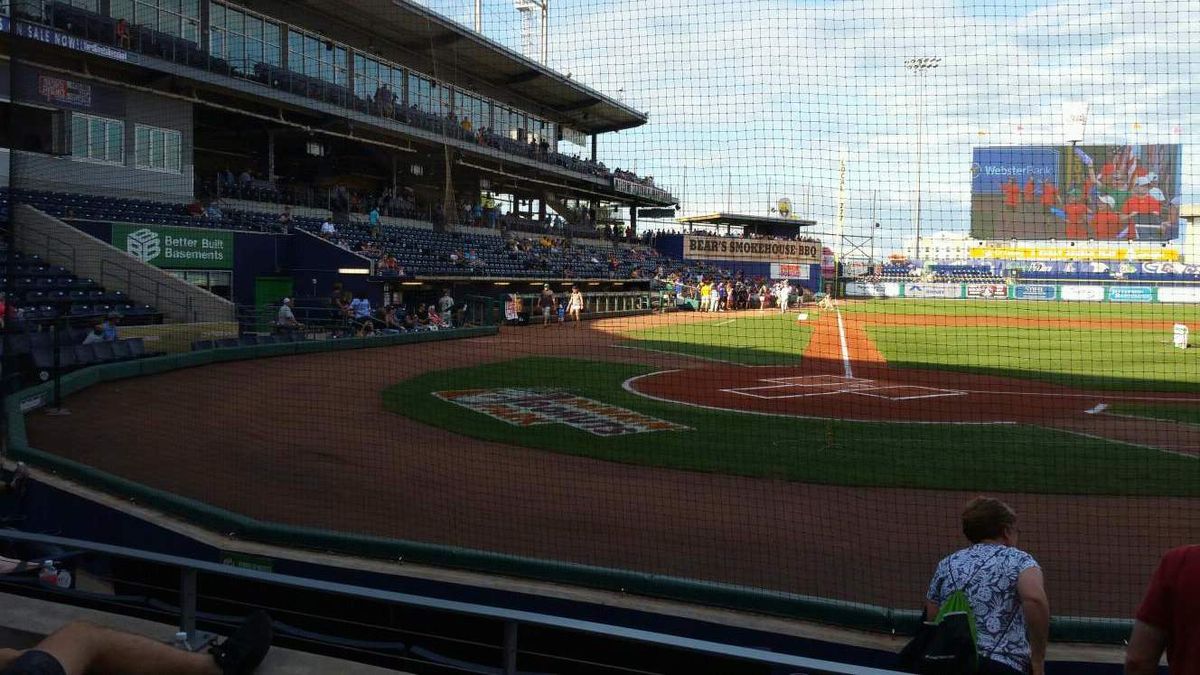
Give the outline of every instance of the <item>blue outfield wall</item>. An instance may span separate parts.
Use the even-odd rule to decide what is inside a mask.
[[[1082,301],[1126,303],[1177,303],[1200,304],[1200,284],[1163,286],[1128,284],[1012,283],[876,282],[846,281],[844,285],[845,296],[855,298],[919,298],[1000,300]]]

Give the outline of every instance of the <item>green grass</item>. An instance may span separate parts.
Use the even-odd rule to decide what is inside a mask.
[[[969,317],[996,317],[1037,319],[1046,318],[1092,320],[1123,320],[1200,322],[1200,305],[1075,302],[1021,301],[1009,300],[949,300],[893,299],[858,301],[842,304],[842,312],[848,315],[859,314],[927,315]]]
[[[1140,404],[1124,403],[1110,405],[1109,412],[1153,419],[1179,422],[1196,425],[1200,425],[1200,406],[1191,406],[1166,403]]]
[[[1133,391],[1200,392],[1200,350],[1179,350],[1170,345],[1170,335],[1162,331],[1123,329],[1118,330],[981,327],[943,327],[891,326],[867,325],[867,331],[892,367],[954,370],[1039,380],[1084,388]]]
[[[630,332],[631,346],[683,354],[749,365],[782,365],[798,363],[809,341],[812,331],[811,323],[818,317],[815,310],[804,309],[810,315],[807,322],[796,322],[797,310],[781,315],[776,312],[757,316],[732,318],[718,314],[709,322],[677,324]]]
[[[696,471],[828,484],[1039,493],[1200,496],[1200,460],[1045,429],[1014,425],[962,426],[915,424],[854,423],[763,416],[702,409],[647,399],[622,390],[624,380],[653,370],[642,365],[546,358],[528,358],[501,363],[427,373],[387,388],[382,395],[385,409],[417,421],[476,438],[617,462]],[[491,388],[503,386],[553,387],[691,427],[686,431],[668,431],[604,438],[558,424],[519,428],[439,399],[431,392],[471,388]]]

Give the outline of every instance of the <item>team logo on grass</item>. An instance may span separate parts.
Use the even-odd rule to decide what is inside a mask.
[[[559,389],[527,388],[501,388],[497,389],[474,389],[433,392],[439,398],[519,427],[559,423],[599,436],[616,436],[657,431],[684,430],[688,427],[652,417],[620,407],[606,404]]]

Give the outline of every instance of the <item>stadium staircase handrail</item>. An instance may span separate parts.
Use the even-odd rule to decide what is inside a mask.
[[[84,540],[11,530],[0,530],[0,540],[40,545],[70,551],[80,551],[165,566],[176,570],[180,576],[179,628],[187,634],[189,645],[197,641],[197,583],[200,573],[280,588],[320,592],[350,599],[382,602],[423,610],[448,613],[501,622],[506,626],[503,653],[504,673],[515,673],[521,625],[555,629],[579,634],[604,636],[643,644],[773,665],[805,669],[814,674],[895,675],[892,671],[799,656],[714,641],[691,638],[597,621],[577,619],[559,615],[373,588],[312,578],[270,572]],[[69,597],[71,591],[57,591],[56,596]],[[88,599],[96,601],[95,594],[89,594]]]

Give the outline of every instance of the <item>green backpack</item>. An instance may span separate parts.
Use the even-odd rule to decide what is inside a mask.
[[[975,575],[1002,551],[998,551],[980,565],[962,587],[954,591],[943,601],[934,619],[923,624],[919,632],[900,654],[901,663],[907,670],[928,675],[958,675],[975,673],[979,666],[978,642],[975,615],[967,593],[967,589]]]

